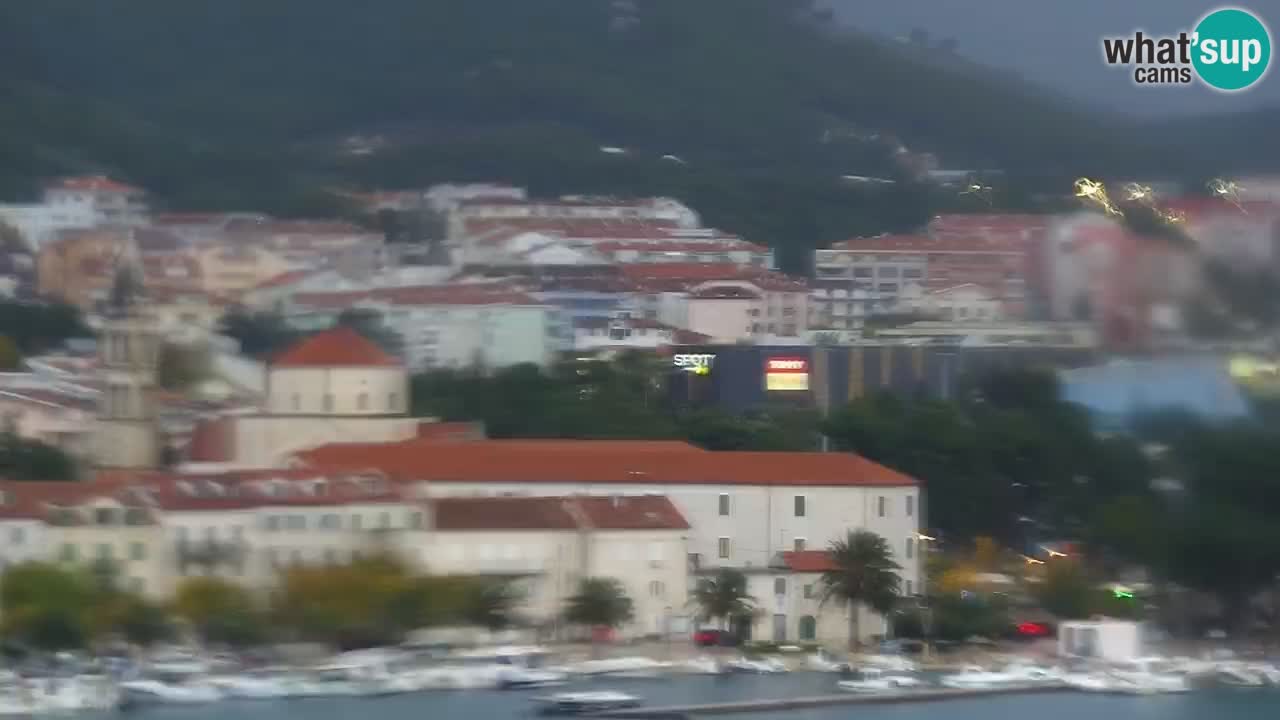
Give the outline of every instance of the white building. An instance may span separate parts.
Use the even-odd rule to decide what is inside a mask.
[[[655,496],[616,498],[576,496],[544,497],[447,497],[431,501],[434,536],[422,553],[426,567],[434,573],[487,575],[517,579],[525,593],[523,613],[540,626],[558,626],[566,599],[573,595],[582,579],[592,577],[617,579],[633,602],[634,619],[619,630],[624,637],[671,634],[688,626],[686,546],[689,525],[667,498]]]
[[[146,224],[149,213],[145,200],[145,194],[141,189],[112,180],[104,175],[66,178],[45,188],[44,205],[69,209],[87,208],[97,216],[97,224],[110,225],[137,225]]]
[[[420,421],[409,416],[408,373],[402,363],[353,330],[341,326],[307,338],[271,359],[266,368],[262,407],[250,411],[233,413],[206,419],[193,430],[187,457],[193,462],[216,463],[235,468],[278,468],[291,453],[318,445],[345,440],[389,442],[415,438]]]
[[[290,298],[286,307],[287,319],[296,326],[307,328],[325,327],[333,323],[344,309],[356,307],[379,311],[388,328],[398,333],[404,341],[404,360],[413,371],[431,368],[500,367],[524,363],[545,365],[550,361],[554,345],[552,330],[554,309],[526,294],[499,283],[456,283],[446,285],[381,288],[365,291],[298,293]]]
[[[490,441],[445,443],[411,441],[395,444],[337,444],[300,453],[295,458],[304,466],[330,471],[372,467],[412,482],[418,494],[428,498],[513,495],[556,496],[579,494],[624,498],[665,494],[689,523],[688,564],[691,572],[720,567],[766,570],[779,552],[822,548],[853,530],[868,530],[883,536],[893,549],[904,580],[918,588],[923,566],[913,544],[919,531],[920,492],[916,480],[859,457],[843,453],[787,453],[709,452],[678,442],[574,441]],[[864,632],[874,635],[875,625],[864,624]]]
[[[905,286],[898,296],[893,310],[900,313],[923,315],[947,320],[966,321],[997,321],[1003,319],[1003,302],[999,295],[975,283],[968,283],[937,288],[930,288],[918,283],[912,283]]]
[[[676,200],[668,198],[645,198],[631,199],[585,196],[565,196],[557,200],[533,200],[496,197],[478,197],[457,202],[449,216],[449,238],[457,238],[462,235],[463,225],[467,220],[550,219],[620,221],[648,221],[664,223],[681,228],[700,228],[700,218],[694,210]]]
[[[677,329],[646,318],[632,317],[628,311],[620,311],[612,317],[581,317],[574,321],[573,350],[584,352],[603,350],[622,350],[635,349],[652,350],[667,346],[710,342],[710,338],[689,331]]]
[[[799,342],[807,335],[809,318],[809,293],[802,284],[786,280],[762,277],[751,280],[737,279],[713,280],[694,284],[685,292],[665,292],[658,295],[656,318],[663,323],[708,336],[716,343],[761,342]]]

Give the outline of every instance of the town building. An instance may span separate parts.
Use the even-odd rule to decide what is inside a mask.
[[[272,358],[267,364],[262,406],[252,409],[208,418],[193,431],[188,458],[223,468],[261,468],[280,467],[291,453],[322,444],[357,438],[367,442],[391,442],[416,437],[420,420],[409,417],[408,373],[404,364],[350,328],[339,327],[310,336]]]
[[[805,283],[776,272],[757,268],[738,268],[714,264],[651,263],[627,265],[621,268],[622,275],[635,285],[636,308],[645,316],[671,326],[711,337],[721,343],[807,342],[810,295]]]
[[[617,579],[633,603],[633,619],[618,630],[623,637],[665,635],[689,628],[692,609],[688,604],[689,576],[686,567],[686,540],[690,525],[667,497],[655,496],[608,497],[575,495],[568,496],[490,497],[444,497],[431,501],[434,536],[423,554],[427,569],[439,574],[477,574],[516,579],[524,597],[523,614],[540,627],[561,626],[565,599],[574,595],[581,580],[592,577]]]
[[[579,494],[611,498],[623,503],[639,496],[666,495],[690,525],[687,562],[690,573],[718,567],[768,568],[777,552],[823,547],[853,530],[864,529],[878,533],[904,554],[895,558],[903,568],[901,576],[918,586],[921,568],[916,555],[906,558],[905,542],[919,533],[921,504],[918,484],[914,479],[859,457],[844,453],[707,452],[684,443],[623,441],[491,441],[438,443],[426,439],[388,444],[340,443],[300,452],[295,457],[299,466],[334,470],[375,469],[409,486],[421,499],[517,495],[541,497]]]
[[[551,334],[555,310],[509,284],[498,282],[477,282],[411,287],[392,287],[353,291],[297,293],[288,300],[285,309],[286,319],[298,328],[317,328],[332,325],[346,308],[361,308],[379,311],[387,328],[403,339],[404,361],[414,371],[435,368],[501,367],[524,363],[547,365],[556,346]]]
[[[33,252],[37,252],[63,230],[86,229],[101,226],[135,226],[147,223],[148,210],[142,190],[103,176],[66,177],[45,187],[41,203],[0,205],[0,222],[16,229]]]
[[[104,317],[99,342],[99,366],[103,382],[98,415],[94,428],[94,461],[99,467],[138,469],[154,468],[159,465],[163,446],[156,420],[156,368],[162,340],[148,317],[139,311],[138,287],[132,286],[128,270],[118,270],[114,295]]]

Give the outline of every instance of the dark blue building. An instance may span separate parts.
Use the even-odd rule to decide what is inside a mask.
[[[1058,369],[1086,366],[1098,361],[1095,350],[1025,347],[974,347],[883,345],[835,346],[779,346],[717,345],[674,347],[668,387],[673,404],[689,407],[716,407],[736,413],[768,405],[793,404],[826,410],[884,390],[907,397],[954,398],[964,380],[996,369],[1039,367]]]

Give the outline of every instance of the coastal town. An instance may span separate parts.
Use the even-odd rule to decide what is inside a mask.
[[[742,413],[765,406],[811,410],[825,417],[876,393],[954,401],[972,376],[990,370],[1049,368],[1100,429],[1116,430],[1149,411],[1173,409],[1220,421],[1245,417],[1247,383],[1266,382],[1262,347],[1209,345],[1193,339],[1183,313],[1205,290],[1207,257],[1247,266],[1276,265],[1274,234],[1280,211],[1259,179],[1246,207],[1219,197],[1173,198],[1194,248],[1155,243],[1088,207],[1063,215],[977,214],[938,216],[915,234],[854,238],[817,251],[808,275],[783,274],[767,244],[703,226],[696,209],[670,198],[532,197],[522,188],[470,183],[351,195],[369,222],[272,218],[257,213],[173,214],[151,211],[146,191],[103,175],[51,181],[40,203],[0,205],[7,232],[7,302],[16,306],[63,305],[80,314],[89,333],[15,362],[0,378],[0,401],[10,435],[63,452],[75,467],[74,482],[10,476],[0,493],[0,563],[114,564],[126,589],[164,603],[191,577],[219,577],[267,594],[287,567],[346,562],[384,549],[419,571],[512,579],[528,626],[563,634],[561,608],[585,577],[615,580],[634,607],[626,621],[612,624],[619,638],[688,636],[700,623],[690,599],[700,579],[725,568],[741,572],[763,607],[740,632],[759,641],[845,643],[889,636],[886,615],[862,606],[856,623],[818,591],[821,573],[832,569],[828,545],[858,530],[883,538],[905,599],[926,593],[925,559],[945,508],[931,506],[920,478],[819,441],[799,452],[710,450],[675,439],[572,439],[555,434],[491,437],[482,417],[443,420],[420,412],[412,375],[447,371],[489,373],[645,357],[661,404]],[[235,339],[235,323],[283,328],[288,342],[266,354]],[[1061,535],[1014,551],[1038,563],[1080,538]]]

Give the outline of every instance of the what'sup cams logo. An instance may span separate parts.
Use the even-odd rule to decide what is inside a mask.
[[[1149,36],[1139,31],[1130,36],[1105,38],[1101,41],[1106,64],[1132,67],[1134,83],[1142,85],[1185,85],[1193,83],[1196,78],[1211,88],[1226,92],[1242,91],[1258,83],[1267,72],[1271,55],[1271,37],[1268,27],[1252,12],[1236,8],[1221,8],[1204,15],[1190,33],[1184,31],[1174,36]]]

